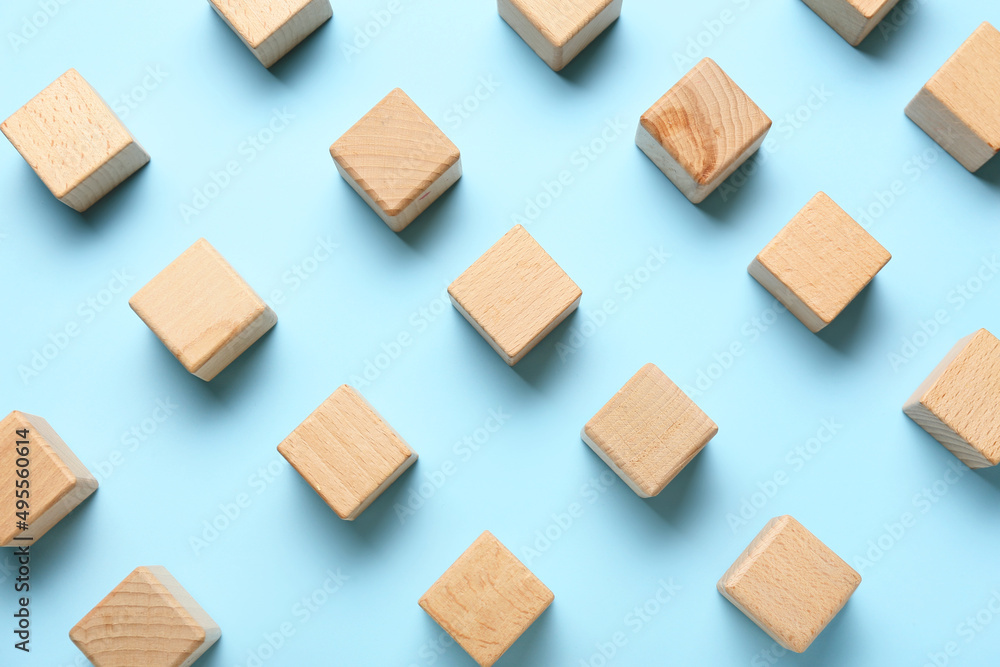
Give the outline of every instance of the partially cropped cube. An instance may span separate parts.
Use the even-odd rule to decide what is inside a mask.
[[[719,432],[716,424],[675,384],[655,364],[649,363],[642,367],[583,428],[581,438],[640,497],[655,497],[705,446]]]
[[[70,630],[69,637],[95,667],[189,667],[221,637],[221,629],[163,566],[138,567]]]
[[[270,67],[324,23],[332,17],[332,8],[329,0],[208,0],[215,10],[265,67]]]
[[[70,69],[43,90],[1,124],[0,129],[57,199],[75,210],[83,212],[148,162],[150,158],[107,104],[75,69]]]
[[[448,289],[453,304],[504,360],[510,366],[515,365],[579,305],[582,291],[521,225],[516,225],[451,284]]]
[[[393,231],[400,232],[459,179],[462,172],[460,151],[421,109],[401,89],[395,88],[331,146],[330,151],[340,174],[348,183]]]
[[[535,52],[555,71],[561,70],[620,16],[623,0],[498,0],[498,10],[500,15]]]
[[[296,428],[278,447],[279,452],[342,520],[354,520],[416,460],[417,456],[402,438],[356,390],[347,385],[342,385]]]
[[[130,298],[129,305],[188,371],[205,381],[212,379],[269,330],[278,321],[275,313],[250,287],[223,257],[204,239],[200,239]]]
[[[803,0],[807,5],[852,46],[858,46],[895,6],[899,0]]]
[[[989,23],[984,21],[932,77],[906,107],[906,115],[970,172],[976,172],[1000,150],[1000,109],[997,104],[1000,94],[1000,32]]]
[[[820,192],[766,245],[749,266],[748,272],[794,315],[814,333],[824,329],[853,300],[892,257],[875,239],[824,193]]]
[[[99,483],[44,418],[14,410],[0,422],[0,437],[4,443],[0,450],[0,482],[7,492],[0,494],[0,547],[30,546],[97,489]]]
[[[698,204],[709,195],[759,148],[772,124],[771,120],[736,83],[711,59],[705,58],[696,65],[676,84],[641,116],[635,143],[690,201]]]
[[[552,592],[498,540],[486,530],[446,571],[419,600],[420,606],[482,667],[491,667],[551,604],[554,598]]]
[[[991,467],[1000,463],[1000,414],[996,411],[1000,402],[1000,341],[984,328],[958,341],[958,342],[904,404],[903,410],[913,420],[967,465],[971,468]]]
[[[718,582],[718,591],[784,648],[800,653],[804,652],[847,602],[861,582],[861,576],[829,548],[792,517],[787,515],[771,519]]]

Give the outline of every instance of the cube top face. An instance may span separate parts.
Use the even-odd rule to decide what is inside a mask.
[[[190,664],[199,654],[207,639],[214,641],[217,637],[210,637],[205,626],[206,621],[217,630],[210,618],[164,568],[158,567],[138,567],[70,630],[70,638],[96,667],[134,667],[138,665],[153,667],[177,667]]]
[[[195,373],[218,352],[242,332],[267,309],[266,304],[216,250],[205,239],[200,239],[137,292],[129,301],[129,305],[191,373]]]
[[[494,664],[527,628],[541,615],[554,599],[552,592],[498,540],[487,530],[460,556],[420,599],[419,605],[469,653],[478,664],[487,667]]]
[[[460,159],[460,151],[445,135],[400,88],[393,90],[332,145],[329,151],[339,166],[348,173],[387,216],[397,216],[418,197],[439,177]]]
[[[133,143],[133,138],[111,109],[75,69],[70,69],[48,86],[0,125],[0,129],[56,197],[63,198],[106,163],[110,157],[116,155]]]
[[[465,314],[509,363],[516,363],[581,297],[582,291],[521,225],[516,225],[453,282],[448,289],[452,298]]]
[[[996,100],[1000,93],[1000,32],[989,23],[983,23],[928,81],[925,88],[995,152],[1000,150],[1000,115],[997,111]]]
[[[249,46],[255,49],[282,27],[296,14],[306,7],[313,0],[209,0],[212,4]]]
[[[771,128],[771,120],[735,82],[711,59],[705,58],[696,65],[676,84],[641,116],[640,124],[672,157],[698,185],[707,185],[723,174]]]
[[[718,431],[717,425],[654,364],[645,364],[584,427],[585,438],[601,449],[606,457],[628,477],[627,481],[639,489],[645,497],[657,495]]]
[[[828,324],[847,306],[892,257],[875,239],[824,193],[820,192],[774,237],[757,256],[756,260],[807,306],[823,323]]]
[[[864,18],[869,19],[874,17],[888,5],[894,4],[899,0],[844,0],[851,6],[857,10]]]
[[[860,575],[791,516],[783,516],[770,520],[718,583],[719,591],[784,647],[797,652],[803,652],[842,608],[861,582]]]
[[[14,444],[23,439],[28,441],[29,461],[30,506],[27,523],[29,527],[74,489],[77,483],[77,477],[67,464],[60,458],[56,448],[64,444],[44,419],[18,411],[13,411],[0,422],[0,435],[8,445],[0,448],[0,483],[12,491],[0,497],[0,546],[13,546],[15,537],[26,531],[16,527],[17,521],[14,490],[18,479],[16,461],[19,457]],[[23,438],[17,433],[25,430],[27,437]]]
[[[510,0],[512,5],[524,15],[545,38],[555,47],[563,47],[615,0]]]
[[[1000,341],[987,330],[982,329],[959,342],[948,356],[921,387],[911,400],[917,400],[960,437],[974,447],[993,465],[1000,463],[1000,419],[995,414],[997,402],[1000,397]]]
[[[372,497],[394,479],[394,475],[415,456],[409,446],[357,391],[348,385],[342,385],[309,416],[279,445],[278,450],[334,511],[341,519],[353,519],[365,508]]]

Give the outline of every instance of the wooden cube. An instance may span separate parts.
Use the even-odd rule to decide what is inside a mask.
[[[749,273],[813,332],[821,331],[853,300],[891,258],[890,254],[866,231],[824,193],[820,192],[766,245],[749,266]]]
[[[265,67],[270,67],[324,23],[332,17],[332,8],[329,0],[208,0],[215,10]]]
[[[341,519],[354,520],[417,459],[417,455],[398,434],[354,388],[343,384],[291,433],[278,447],[279,452],[322,498]]]
[[[843,607],[861,582],[861,576],[822,542],[792,517],[786,515],[770,520],[719,581],[717,587],[722,594],[784,648],[800,653],[804,651]]]
[[[460,151],[446,136],[401,89],[395,88],[329,147],[339,173],[393,231],[400,232],[460,178],[462,172]]]
[[[189,372],[206,381],[211,380],[271,328],[278,321],[275,313],[205,239],[200,239],[137,292],[129,301],[130,306]]]
[[[903,411],[913,420],[971,468],[991,467],[1000,463],[1000,414],[995,410],[1000,399],[1000,341],[984,328],[958,341],[958,342],[904,404]]]
[[[562,69],[621,15],[622,0],[498,0],[498,10],[500,15],[535,52],[556,72]]]
[[[552,592],[495,537],[486,530],[474,542],[420,598],[419,605],[482,667],[492,666],[549,606],[554,598]]]
[[[192,664],[221,637],[221,629],[162,565],[137,568],[70,630],[69,637],[95,667],[186,667]]]
[[[985,21],[941,67],[906,107],[906,115],[965,167],[974,173],[1000,150],[1000,110],[997,106],[997,100],[1000,95],[1000,31]]]
[[[0,485],[9,492],[0,494],[0,547],[19,546],[30,546],[97,489],[99,483],[44,418],[14,410],[0,422],[0,437],[4,443],[0,450]]]
[[[451,284],[448,289],[452,303],[509,365],[516,364],[579,305],[582,291],[521,225],[516,225]]]
[[[57,199],[78,211],[83,212],[148,162],[150,158],[107,104],[75,69],[70,69],[43,90],[1,124],[0,129]]]
[[[678,387],[655,364],[649,363],[642,367],[583,428],[581,438],[638,495],[645,498],[656,496],[704,447],[719,432],[716,424]]]
[[[803,0],[807,5],[852,46],[858,46],[896,5],[899,0]]]
[[[713,60],[705,58],[696,65],[676,84],[641,116],[635,143],[690,201],[699,204],[759,148],[772,124],[771,120]]]

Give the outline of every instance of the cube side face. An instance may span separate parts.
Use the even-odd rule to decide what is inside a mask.
[[[853,46],[858,46],[898,2],[898,0],[802,0],[846,41]]]
[[[802,653],[842,608],[861,582],[860,575],[791,516],[783,516],[768,523],[719,582],[719,590],[749,617],[785,648]]]
[[[448,291],[456,305],[512,366],[517,362],[574,309],[583,292],[522,226],[517,225],[488,250],[449,286]]]
[[[645,497],[657,495],[707,443],[718,431],[716,424],[654,364],[647,364],[634,375],[584,427],[584,435],[614,463],[613,468],[627,476],[629,485],[640,490]]]
[[[885,249],[832,200],[823,193],[819,193],[793,218],[757,256],[756,261],[799,299],[824,325],[830,323],[860,292],[892,257]]]
[[[357,391],[344,384],[330,396],[279,445],[278,450],[341,519],[352,519],[359,515],[385,488],[415,460],[416,455],[399,435]]]
[[[112,158],[120,153],[133,143],[131,135],[111,109],[78,72],[71,68],[48,86],[0,125],[3,132],[56,198],[62,199]]]
[[[711,59],[705,58],[641,116],[640,125],[700,187],[719,183],[752,153],[751,147],[759,146],[772,122],[744,91]]]
[[[420,606],[480,665],[489,666],[494,664],[554,600],[552,592],[488,531],[482,534],[447,570],[420,599]]]
[[[1000,420],[995,413],[996,400],[1000,393],[1000,341],[984,328],[959,341],[911,398],[904,410],[937,439],[971,467],[985,467],[1000,464]],[[918,419],[922,414],[913,408],[917,405],[923,407],[946,429],[940,429],[933,419]]]
[[[278,31],[313,0],[269,0],[265,4],[254,0],[209,0],[213,7],[247,45],[252,49],[260,47],[264,42]]]
[[[1000,119],[995,110],[995,100],[1000,94],[1000,32],[989,23],[983,23],[959,48],[932,77],[907,107],[906,114],[922,129],[970,171],[976,171],[1000,150]]]
[[[130,306],[189,372],[197,374],[218,352],[248,329],[270,309],[218,252],[206,240],[200,239],[137,292],[129,301]]]
[[[28,544],[32,544],[95,490],[98,485],[96,480],[44,419],[14,410],[0,422],[0,434],[5,444],[0,450],[0,482],[5,488],[14,489],[17,482],[26,479],[29,505],[27,529],[19,529],[15,496],[13,492],[0,496],[0,546],[17,546],[20,542],[14,538],[33,538]],[[27,466],[18,466],[17,461],[20,457],[14,445],[24,439],[28,441]],[[28,478],[21,477],[16,471],[27,468]],[[22,438],[18,433],[25,431],[28,438]]]
[[[78,623],[70,630],[70,639],[96,667],[132,667],[136,665],[167,666],[188,665],[219,637],[218,626],[205,627],[194,617],[209,618],[171,576],[167,584],[160,580],[159,572],[166,573],[166,569],[139,567],[131,573]],[[180,601],[174,591],[183,591]],[[187,609],[192,602],[197,609]]]
[[[498,13],[535,53],[555,71],[560,71],[620,16],[622,0],[498,0]]]
[[[426,191],[460,159],[460,151],[447,137],[402,90],[396,88],[385,97],[331,146],[330,152],[336,162],[368,195],[385,215],[390,218],[398,215]]]

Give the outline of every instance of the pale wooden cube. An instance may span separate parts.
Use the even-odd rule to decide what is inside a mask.
[[[460,178],[462,172],[460,151],[421,109],[400,89],[396,87],[329,148],[340,174],[347,182],[392,230],[398,232],[404,229]]]
[[[997,406],[1000,401],[1000,341],[984,328],[958,341],[958,342],[904,404],[903,411],[914,421],[971,468],[991,467],[1000,463],[1000,416],[997,412]]]
[[[69,637],[95,667],[189,667],[221,637],[220,628],[166,569],[162,565],[137,568],[70,630]]]
[[[324,23],[332,17],[332,8],[329,0],[208,0],[215,10],[265,67],[270,67]]]
[[[852,46],[858,46],[897,4],[899,0],[802,0],[807,5]]]
[[[932,77],[906,107],[906,115],[967,169],[971,172],[977,171],[1000,150],[1000,108],[996,105],[1000,94],[1000,31],[985,21],[959,48]]]
[[[150,158],[107,104],[75,69],[70,69],[62,75],[2,123],[0,129],[57,199],[75,210],[83,212],[148,162]]]
[[[853,300],[891,258],[890,254],[866,231],[824,193],[820,192],[766,245],[749,266],[749,273],[813,332],[821,331]]]
[[[515,365],[579,305],[582,291],[521,225],[516,225],[451,284],[448,289],[452,303],[504,360],[510,366]]]
[[[474,542],[421,597],[419,604],[481,667],[491,667],[548,607],[554,599],[553,593],[494,536],[486,530]]]
[[[0,494],[0,547],[31,546],[42,536],[98,488],[98,482],[44,418],[14,410],[0,422],[0,437],[4,443],[0,450],[0,484],[7,492]],[[21,520],[26,524],[26,528],[20,525]]]
[[[277,448],[281,454],[341,519],[354,520],[416,460],[417,456],[402,438],[354,388],[343,384],[296,428]]]
[[[801,653],[806,649],[844,606],[861,582],[861,576],[836,554],[792,517],[787,515],[771,519],[718,582],[718,591],[784,648]]]
[[[582,440],[640,497],[655,497],[705,446],[718,433],[718,427],[695,403],[654,364],[650,363],[643,366],[584,427],[581,433]]]
[[[623,0],[498,0],[498,13],[532,49],[555,71],[561,70],[620,16]]]
[[[250,287],[220,254],[204,239],[200,239],[138,291],[129,301],[130,306],[189,372],[206,381],[211,380],[271,328],[278,321],[275,313]]]
[[[753,154],[758,150],[772,124],[771,120],[736,83],[712,59],[706,58],[697,64],[676,84],[641,116],[635,143],[691,202],[700,203]]]

